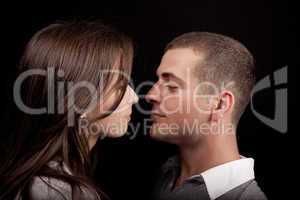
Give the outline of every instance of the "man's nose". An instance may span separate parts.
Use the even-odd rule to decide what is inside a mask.
[[[159,88],[157,84],[153,85],[151,89],[150,89],[145,97],[146,101],[150,103],[156,103],[160,101],[160,92]]]

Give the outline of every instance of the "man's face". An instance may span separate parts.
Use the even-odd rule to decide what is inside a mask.
[[[200,81],[195,74],[195,65],[203,60],[203,56],[195,54],[194,50],[187,48],[170,49],[165,53],[157,70],[158,80],[148,93],[146,99],[153,104],[151,115],[153,122],[150,132],[151,137],[171,143],[178,144],[189,143],[200,137],[199,136],[199,127],[209,121],[209,105],[205,99],[197,95],[201,89],[199,86]]]

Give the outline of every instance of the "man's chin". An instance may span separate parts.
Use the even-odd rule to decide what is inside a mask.
[[[164,132],[160,131],[156,126],[156,128],[152,126],[149,133],[150,137],[155,140],[169,143],[177,143],[175,142],[177,137],[176,136],[171,134],[172,133]]]
[[[153,127],[151,127],[150,130],[149,134],[152,139],[158,139],[159,137],[159,136],[156,130],[155,131]]]

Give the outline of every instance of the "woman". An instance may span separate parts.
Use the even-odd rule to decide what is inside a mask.
[[[138,99],[135,93],[128,85],[131,71],[133,55],[133,46],[131,40],[122,34],[102,24],[94,22],[63,22],[50,25],[36,33],[28,43],[20,63],[20,74],[15,83],[14,92],[15,102],[20,110],[20,115],[17,120],[15,145],[12,154],[0,171],[1,179],[0,199],[104,199],[105,195],[95,187],[91,180],[91,172],[90,151],[100,136],[119,137],[125,134],[130,117],[132,104],[136,103]]]

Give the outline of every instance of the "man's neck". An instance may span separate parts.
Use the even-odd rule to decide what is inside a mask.
[[[213,167],[235,160],[239,159],[240,157],[237,145],[235,134],[228,135],[211,135],[202,139],[201,141],[194,145],[184,145],[179,147],[180,153],[180,160],[181,170],[180,175],[177,180],[176,185],[177,186],[181,185],[186,179],[190,177],[201,173]]]

